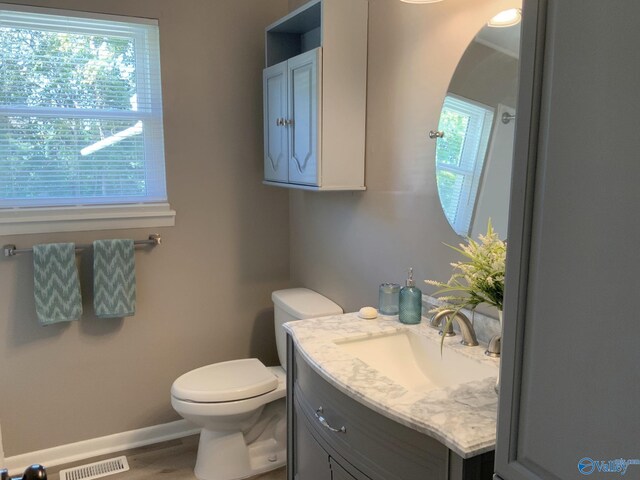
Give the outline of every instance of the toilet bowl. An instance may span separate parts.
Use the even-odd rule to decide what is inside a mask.
[[[286,422],[284,404],[286,384],[286,374],[281,367],[265,367],[258,359],[243,359],[206,366],[184,374],[175,381],[171,390],[171,402],[173,407],[181,416],[202,428],[195,470],[196,476],[203,480],[222,480],[244,478],[274,469],[286,463]]]
[[[278,468],[286,464],[286,410],[285,405],[286,383],[286,334],[281,325],[289,321],[342,313],[342,309],[330,300],[308,289],[298,288],[273,292],[277,350],[282,367],[267,367],[256,359],[242,359],[208,365],[185,373],[174,382],[171,389],[171,402],[174,409],[184,418],[202,428],[194,473],[201,480],[239,480]]]

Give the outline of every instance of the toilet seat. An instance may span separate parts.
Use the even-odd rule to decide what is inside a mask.
[[[232,402],[243,400],[263,395],[273,391],[278,387],[278,379],[272,372],[258,360],[254,358],[222,362],[202,367],[186,373],[178,378],[172,385],[171,394],[175,399],[187,402],[202,403],[209,403]]]
[[[186,400],[180,400],[171,394],[171,403],[174,409],[179,412],[184,416],[194,415],[209,418],[217,417],[219,419],[226,416],[232,417],[236,415],[243,415],[281,398],[284,398],[286,394],[286,372],[280,367],[266,367],[272,375],[276,377],[278,384],[275,389],[264,394],[249,398],[240,400],[225,402],[197,402]]]

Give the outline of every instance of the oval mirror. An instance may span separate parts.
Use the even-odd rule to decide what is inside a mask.
[[[506,238],[507,228],[517,93],[520,34],[519,16],[516,25],[494,27],[490,21],[478,34],[467,48],[454,73],[443,104],[437,132],[431,132],[432,138],[436,138],[436,171],[439,196],[445,216],[457,234],[474,238],[486,231],[489,219],[502,239]],[[503,18],[507,12],[502,12],[493,19]]]

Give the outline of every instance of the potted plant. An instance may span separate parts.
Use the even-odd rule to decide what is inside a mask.
[[[465,260],[451,263],[454,272],[447,283],[433,280],[426,280],[427,284],[440,288],[433,294],[438,296],[442,304],[430,312],[434,313],[447,310],[453,310],[454,314],[449,315],[443,331],[447,331],[456,313],[465,308],[473,310],[482,303],[497,307],[500,323],[502,323],[502,317],[504,286],[505,276],[506,242],[501,240],[489,221],[486,235],[478,235],[480,240],[476,241],[469,237],[457,247],[448,246],[462,255]],[[443,335],[441,346],[445,340]]]

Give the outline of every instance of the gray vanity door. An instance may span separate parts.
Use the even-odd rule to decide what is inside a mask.
[[[521,89],[519,101],[510,217],[500,405],[495,475],[505,480],[538,479],[617,478],[626,467],[626,478],[640,478],[640,319],[638,303],[640,282],[640,0],[525,0],[524,11]]]
[[[295,467],[294,480],[332,480],[332,475],[329,460],[329,456],[313,437],[307,425],[305,425],[305,419],[295,415],[295,434],[296,438],[295,459]]]
[[[350,474],[343,468],[338,464],[331,457],[330,462],[332,473],[332,480],[358,480]]]

